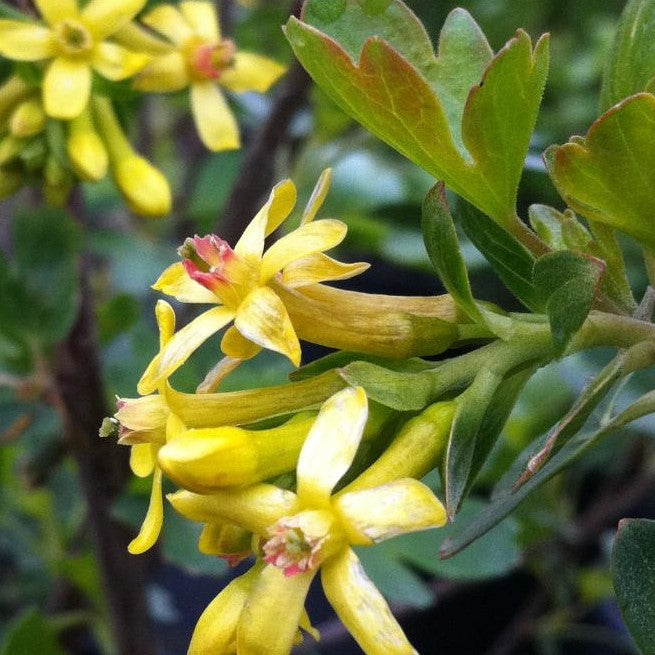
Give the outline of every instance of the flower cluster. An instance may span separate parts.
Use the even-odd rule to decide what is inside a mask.
[[[289,179],[278,184],[234,247],[215,235],[187,239],[179,251],[182,259],[165,270],[153,287],[183,302],[216,305],[176,330],[174,309],[162,299],[155,306],[161,347],[138,383],[139,398],[119,398],[117,413],[102,426],[101,435],[116,434],[120,444],[131,445],[131,468],[137,476],[153,476],[150,506],[138,536],[129,544],[130,553],[142,553],[155,543],[163,522],[162,480],[164,476],[180,488],[167,497],[177,512],[204,525],[198,549],[234,564],[252,556],[254,563],[248,572],[228,585],[204,611],[193,635],[189,653],[287,654],[305,631],[317,636],[304,609],[306,593],[319,570],[326,596],[366,653],[414,653],[379,591],[365,574],[353,547],[370,546],[397,535],[439,527],[447,520],[439,498],[418,480],[438,464],[454,413],[454,401],[440,401],[409,420],[404,414],[368,400],[364,390],[328,373],[277,387],[231,392],[216,391],[224,377],[265,348],[301,364],[301,339],[375,355],[428,354],[439,352],[458,339],[460,319],[449,297],[413,298],[382,296],[342,290],[324,284],[358,275],[369,266],[364,263],[342,263],[324,254],[343,241],[347,228],[340,220],[316,218],[330,186],[331,170],[323,171],[304,209],[297,215],[298,225],[265,249],[265,239],[291,216],[296,203],[296,187]],[[193,395],[176,390],[169,380],[199,346],[223,328],[222,354]]]
[[[237,93],[248,91],[266,92],[284,72],[284,66],[257,54],[239,51],[233,42],[221,37],[218,17],[212,2],[191,0],[175,5],[162,4],[143,15],[140,24],[134,20],[146,4],[146,0],[94,0],[79,6],[77,0],[36,0],[41,20],[0,20],[0,55],[21,64],[0,88],[0,198],[9,196],[26,183],[41,182],[48,202],[63,204],[76,180],[97,182],[110,172],[128,207],[138,214],[152,217],[166,215],[171,209],[171,191],[164,175],[133,149],[115,113],[112,101],[123,97],[130,87],[139,92],[169,92],[189,88],[194,119],[202,142],[213,151],[239,148],[238,126],[218,86]]]

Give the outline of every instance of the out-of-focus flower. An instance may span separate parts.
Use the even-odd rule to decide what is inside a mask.
[[[106,149],[113,177],[128,207],[137,214],[149,217],[160,217],[170,212],[172,197],[170,187],[165,176],[144,158],[135,152],[120,126],[109,99],[95,95],[92,102],[96,125]]]
[[[106,174],[108,163],[108,157],[107,150],[96,128],[90,111],[87,107],[79,116],[71,120],[68,124],[68,136],[66,146],[68,156],[76,173],[83,181],[100,181]]]
[[[200,138],[207,148],[214,151],[233,149],[240,147],[238,126],[219,86],[238,93],[249,91],[266,92],[285,71],[285,67],[270,59],[253,53],[238,50],[232,41],[221,37],[219,21],[214,5],[210,2],[184,1],[177,7],[170,5],[159,5],[141,19],[148,26],[170,40],[172,47],[170,52],[156,57],[140,73],[135,81],[135,88],[149,92],[174,92],[189,87],[193,115]]]
[[[184,259],[165,270],[153,287],[175,297],[182,302],[215,303],[220,305],[203,313],[178,332],[153,360],[139,382],[139,393],[150,393],[160,381],[181,366],[195,349],[213,334],[233,320],[234,324],[223,337],[221,348],[227,356],[236,359],[248,359],[264,348],[281,353],[289,358],[294,365],[299,365],[301,353],[299,341],[285,306],[272,286],[276,280],[288,280],[291,287],[315,284],[320,281],[345,279],[358,274],[369,267],[366,263],[344,264],[327,257],[323,252],[338,245],[345,238],[347,227],[335,219],[313,220],[329,188],[330,172],[328,168],[321,176],[301,220],[300,227],[281,238],[264,253],[264,241],[289,215],[296,202],[296,187],[289,179],[275,186],[267,202],[250,223],[234,248],[215,235],[187,239],[180,252]]]
[[[148,62],[149,56],[143,53],[132,52],[115,43],[107,40],[114,32],[127,23],[144,7],[146,0],[92,0],[79,9],[77,0],[35,0],[46,25],[24,21],[0,20],[0,54],[10,59],[22,61],[49,61],[42,86],[44,104],[46,113],[53,118],[70,119],[79,115],[87,105],[91,91],[92,69],[109,80],[121,80],[132,76]]]
[[[296,494],[266,484],[204,496],[182,490],[168,497],[179,512],[191,519],[232,521],[262,537],[263,558],[269,564],[259,573],[240,613],[236,631],[237,652],[245,655],[265,652],[271,655],[289,655],[303,613],[304,601],[312,579],[319,569],[326,596],[343,622],[366,653],[415,654],[384,600],[365,573],[350,545],[366,546],[400,534],[442,526],[447,519],[443,506],[428,488],[416,480],[405,478],[371,488],[359,488],[333,496],[333,489],[350,467],[361,440],[368,413],[366,396],[361,388],[348,388],[337,393],[324,404],[305,442],[298,461]]]

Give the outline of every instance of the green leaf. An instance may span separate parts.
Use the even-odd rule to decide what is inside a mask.
[[[528,34],[520,30],[493,59],[484,35],[467,12],[457,8],[448,16],[440,36],[438,58],[434,55],[428,36],[414,15],[398,0],[376,3],[376,11],[371,11],[371,4],[353,0],[310,0],[305,6],[301,22],[293,17],[287,23],[285,33],[297,57],[317,83],[341,108],[380,138],[501,223],[514,223],[516,191],[541,98],[547,70],[547,40],[542,38],[533,51]]]
[[[542,304],[546,309],[549,318],[554,345],[558,353],[563,353],[571,339],[582,325],[588,314],[605,269],[604,263],[600,260],[568,251],[561,251],[541,256],[535,263],[533,273],[533,284]]]
[[[655,30],[655,2],[651,0],[629,0],[624,7],[617,29],[612,51],[605,67],[600,99],[601,108],[603,111],[627,97],[644,90],[652,90],[652,85],[655,74],[655,41],[653,37]]]
[[[445,494],[447,511],[451,520],[458,511],[465,496],[465,492],[469,488],[478,433],[482,425],[486,413],[502,380],[502,376],[496,372],[483,369],[478,374],[471,385],[457,400],[457,407],[451,427],[443,465]]]
[[[655,521],[643,519],[623,519],[619,525],[612,553],[612,573],[618,602],[626,624],[632,636],[644,655],[655,655]]]
[[[24,655],[31,653],[42,655],[65,655],[64,651],[59,645],[54,631],[45,617],[34,608],[26,611],[14,620],[8,629],[7,635],[0,649],[0,655]]]
[[[539,311],[542,307],[536,290],[532,281],[532,273],[536,259],[512,234],[480,212],[469,203],[461,202],[459,216],[461,224],[466,234],[479,251],[484,255],[506,286],[521,302],[534,311]]]
[[[643,92],[627,99],[604,114],[593,124],[584,139],[575,139],[561,146],[554,146],[547,152],[546,161],[551,176],[561,195],[573,209],[591,221],[603,223],[626,233],[651,248],[655,248],[655,196],[652,191],[655,185],[655,150],[651,147],[655,137],[655,96]]]
[[[422,225],[423,235],[427,252],[444,286],[459,306],[468,316],[473,321],[483,323],[484,321],[472,295],[465,262],[462,256],[457,235],[448,204],[443,183],[439,183],[433,187],[426,197],[423,205],[422,216]]]

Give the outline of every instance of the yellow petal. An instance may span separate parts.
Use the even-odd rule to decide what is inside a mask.
[[[218,16],[215,8],[212,2],[204,1],[184,1],[179,4],[181,12],[189,25],[197,36],[213,45],[220,41],[220,34]]]
[[[274,231],[289,215],[295,205],[297,194],[296,188],[293,182],[288,179],[280,182],[274,186],[267,201],[248,225],[234,248],[234,252],[242,258],[254,257],[261,258],[264,248],[264,238]]]
[[[221,350],[227,356],[234,359],[247,360],[257,355],[263,348],[242,336],[240,332],[232,325],[225,333],[221,342]]]
[[[311,254],[330,249],[342,242],[347,232],[347,226],[339,220],[327,219],[305,224],[276,241],[265,253],[262,259],[260,274],[260,284],[264,284],[274,275],[295,259],[301,259]]]
[[[295,366],[299,366],[301,354],[300,345],[294,329],[284,305],[277,295],[269,287],[260,287],[249,294],[243,302],[238,307],[235,319],[235,326],[244,337],[263,348],[275,351],[287,356]]]
[[[147,513],[138,535],[132,540],[128,546],[128,551],[132,554],[141,554],[150,548],[156,541],[160,533],[163,520],[162,477],[161,469],[155,468],[151,493],[150,501]]]
[[[180,302],[193,303],[205,303],[216,304],[218,301],[217,297],[210,291],[190,278],[181,262],[176,262],[164,270],[156,282],[152,286],[153,289],[174,297]]]
[[[141,443],[132,445],[130,453],[130,467],[133,473],[139,477],[146,477],[153,473],[156,462],[152,448],[151,443]]]
[[[112,34],[112,39],[116,42],[131,50],[139,52],[144,52],[153,55],[157,55],[164,54],[170,51],[171,45],[166,41],[161,40],[148,30],[145,29],[135,22],[131,21]]]
[[[154,218],[161,217],[170,212],[172,201],[171,191],[167,179],[159,170],[143,157],[135,153],[131,153],[118,159],[110,152],[110,158],[112,162],[112,172],[117,186],[130,210],[139,215]]]
[[[269,58],[249,52],[237,51],[234,57],[233,65],[224,71],[219,78],[219,83],[226,88],[237,93],[252,91],[262,93],[266,92],[286,71],[286,67]]]
[[[301,225],[312,221],[315,217],[322,205],[326,197],[330,187],[332,178],[332,168],[327,168],[322,171],[319,177],[310,197],[303,212],[300,223]]]
[[[84,23],[93,33],[97,40],[110,35],[131,21],[145,5],[148,0],[90,0],[81,11],[81,18]]]
[[[175,44],[179,45],[192,38],[194,35],[193,31],[184,18],[178,9],[170,5],[165,4],[157,7],[150,11],[141,19],[144,24],[163,35]]]
[[[348,279],[360,274],[369,268],[370,264],[364,262],[350,263],[343,263],[333,259],[323,253],[314,253],[306,257],[292,261],[282,270],[282,280],[284,285],[291,288],[297,288],[323,282]]]
[[[191,105],[196,127],[201,140],[208,149],[214,151],[234,150],[240,147],[239,129],[235,117],[228,106],[224,96],[212,81],[192,83],[191,88]]]
[[[170,413],[166,421],[165,434],[165,438],[166,442],[173,440],[182,434],[187,430],[187,426],[183,422],[176,414]]]
[[[267,529],[282,517],[294,514],[299,510],[296,494],[269,484],[257,484],[239,489],[223,489],[210,494],[198,494],[184,490],[168,495],[167,498],[178,513],[190,520],[202,522],[231,522],[261,536],[268,536]]]
[[[361,439],[368,415],[367,396],[361,387],[345,389],[335,394],[324,403],[305,441],[298,461],[297,474],[297,492],[301,502],[311,507],[329,506],[331,491],[351,465]]]
[[[204,554],[221,556],[229,559],[231,555],[235,559],[241,559],[249,555],[252,551],[252,533],[232,523],[224,522],[217,523],[213,522],[205,524],[199,539],[198,546],[199,551]]]
[[[122,425],[131,430],[152,430],[164,427],[169,413],[163,398],[158,395],[148,395],[139,398],[131,399],[119,399],[119,408],[115,415],[115,417]]]
[[[64,57],[57,57],[48,65],[43,84],[43,98],[46,112],[50,117],[65,120],[70,120],[80,115],[87,106],[91,88],[91,69],[86,62]]]
[[[157,389],[158,385],[180,367],[197,348],[212,335],[223,327],[233,318],[234,314],[232,310],[222,307],[216,307],[203,313],[180,330],[169,340],[165,347],[152,361],[144,373],[137,387],[140,394],[145,395],[151,393]]]
[[[178,91],[189,85],[190,80],[185,59],[181,52],[175,51],[155,57],[144,69],[140,71],[133,84],[134,88],[140,91],[147,92],[161,93]]]
[[[347,629],[367,655],[416,655],[416,652],[408,641],[381,594],[365,573],[358,558],[349,547],[325,561],[321,569],[321,578],[326,597]]]
[[[0,20],[0,54],[9,59],[21,61],[36,61],[53,57],[56,53],[55,40],[51,31],[47,28],[23,21]]]
[[[45,22],[52,26],[61,21],[67,18],[77,17],[79,14],[77,0],[34,0],[35,5]]]
[[[232,581],[212,601],[203,612],[194,629],[187,655],[232,655],[233,650],[229,648],[235,639],[238,621],[249,594],[262,566],[255,565],[248,572]]]
[[[69,129],[68,138],[66,143],[67,153],[78,176],[87,181],[98,181],[105,176],[108,165],[108,152],[94,126],[88,109],[68,123]]]
[[[313,571],[286,577],[281,569],[268,565],[259,575],[243,609],[237,628],[237,652],[241,655],[288,655],[291,651],[301,618],[307,593],[315,572]]]
[[[416,480],[405,478],[377,487],[343,494],[335,501],[334,506],[340,517],[348,535],[349,541],[354,544],[367,545],[402,534],[443,526],[447,522],[445,508],[429,488]]]
[[[149,55],[143,53],[133,52],[117,44],[104,41],[97,45],[94,52],[93,65],[94,69],[102,76],[113,81],[117,81],[125,79],[132,76],[139,71],[147,64],[150,59]]]
[[[173,309],[170,304],[163,300],[158,300],[155,307],[155,312],[159,333],[160,350],[162,349],[171,338],[175,331],[175,314]]]
[[[192,429],[171,440],[159,450],[158,457],[159,464],[168,477],[181,487],[199,493],[208,493],[223,487],[251,484],[262,479],[257,476],[258,453],[255,443],[245,430],[234,427],[221,427],[217,428]]]

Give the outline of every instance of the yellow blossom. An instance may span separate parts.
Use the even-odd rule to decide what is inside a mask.
[[[233,249],[216,235],[189,239],[181,249],[183,262],[174,264],[165,270],[153,287],[175,297],[182,302],[215,303],[220,305],[203,313],[179,331],[152,361],[139,383],[139,393],[149,393],[158,385],[160,380],[179,368],[200,344],[233,320],[235,325],[225,333],[220,347],[229,358],[248,359],[264,348],[278,352],[288,357],[295,366],[299,365],[301,355],[300,344],[290,317],[274,286],[277,281],[289,277],[294,288],[327,280],[340,280],[356,275],[369,267],[366,263],[344,264],[327,257],[323,252],[339,244],[345,237],[347,228],[342,222],[332,219],[313,221],[329,187],[330,173],[329,168],[321,176],[301,220],[300,227],[281,238],[264,253],[264,241],[289,215],[296,202],[296,187],[289,179],[275,186],[267,202],[250,223]]]
[[[170,52],[157,56],[135,79],[135,88],[149,92],[173,92],[189,87],[193,115],[200,138],[207,148],[214,151],[233,149],[240,147],[239,129],[219,86],[238,93],[247,91],[266,92],[285,71],[285,67],[270,59],[253,53],[237,50],[232,41],[221,37],[219,20],[213,3],[202,1],[183,1],[177,7],[166,4],[158,6],[142,18],[145,24],[165,37],[173,44]]]
[[[266,565],[257,576],[239,615],[236,627],[236,651],[241,655],[289,655],[303,613],[304,601],[311,582],[319,569],[325,594],[341,619],[367,655],[409,655],[415,653],[379,592],[368,578],[351,546],[367,546],[400,534],[442,526],[447,519],[443,506],[428,488],[414,479],[404,478],[373,487],[358,487],[333,496],[333,489],[350,467],[361,440],[368,413],[366,396],[362,388],[348,388],[337,393],[324,404],[304,444],[298,461],[296,493],[264,484],[202,496],[184,490],[168,497],[179,512],[191,519],[204,521],[223,520],[234,522],[260,536]],[[195,637],[199,642],[202,637],[197,628]]]
[[[77,175],[83,180],[90,181],[98,181],[105,176],[108,165],[108,155],[107,150],[99,134],[96,129],[90,112],[87,107],[79,116],[68,122],[68,136],[66,144],[67,152],[69,158]]]
[[[87,105],[91,90],[92,70],[110,80],[121,80],[132,76],[146,64],[149,58],[146,54],[132,52],[106,39],[131,19],[145,6],[146,0],[91,0],[80,9],[76,0],[36,0],[35,3],[46,25],[24,21],[0,20],[0,53],[8,58],[21,61],[48,61],[42,88],[46,113],[53,118],[70,119],[79,115]]]

